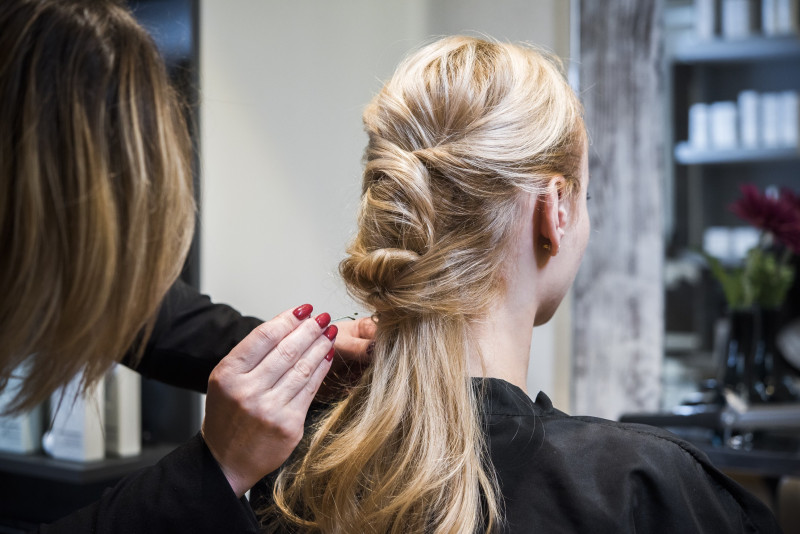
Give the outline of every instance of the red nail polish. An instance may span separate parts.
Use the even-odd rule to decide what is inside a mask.
[[[312,305],[308,304],[303,304],[294,310],[293,313],[296,318],[302,320],[306,318],[310,315],[313,310]]]
[[[332,341],[335,339],[338,333],[338,327],[335,325],[331,325],[327,327],[327,328],[323,333],[323,335]]]
[[[327,361],[331,361],[333,358],[335,353],[335,349],[332,347],[328,353],[326,354],[325,358]]]
[[[329,324],[331,320],[331,316],[328,313],[324,312],[316,317],[315,319],[318,324],[321,328],[325,328]]]

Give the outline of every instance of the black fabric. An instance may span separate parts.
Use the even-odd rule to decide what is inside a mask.
[[[159,534],[176,533],[258,533],[258,524],[247,500],[237,498],[203,440],[200,434],[165,457],[156,465],[128,476],[113,488],[107,490],[99,501],[54,523],[40,526],[37,532],[42,534],[71,533]]]
[[[541,392],[533,402],[520,388],[498,379],[475,379],[486,386],[485,413],[492,461],[497,472],[505,502],[508,532],[589,533],[776,533],[781,531],[767,507],[712,466],[705,455],[690,444],[666,431],[644,425],[624,424],[591,417],[571,417],[553,408],[550,399]]]
[[[257,318],[244,316],[228,305],[212,303],[211,299],[179,280],[169,290],[160,308],[158,318],[152,334],[147,343],[142,358],[136,363],[135,352],[128,353],[122,362],[145,376],[171,385],[206,393],[209,375],[218,362],[248,334],[263,321]]]
[[[54,523],[38,527],[40,533],[182,533],[241,533],[258,532],[257,522],[248,502],[237,498],[199,434],[161,460],[157,465],[130,475],[105,492],[99,501]],[[205,393],[210,372],[229,351],[262,321],[252,317],[244,317],[231,307],[212,303],[208,297],[179,280],[171,288],[162,303],[154,330],[139,361],[135,363],[133,351],[125,357],[124,363],[147,377],[180,387]]]
[[[553,408],[550,399],[541,392],[533,402],[520,388],[500,379],[474,378],[475,387],[484,393],[483,408],[491,460],[498,476],[505,508],[505,533],[580,533],[603,534],[779,533],[780,529],[770,511],[759,501],[711,465],[704,454],[669,432],[643,425],[624,424],[592,417],[571,417]],[[251,502],[257,511],[269,503],[275,473],[251,490]],[[309,423],[320,414],[316,412],[309,417]]]

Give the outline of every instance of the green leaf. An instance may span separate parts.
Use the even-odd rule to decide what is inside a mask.
[[[707,261],[713,275],[721,284],[729,309],[741,309],[750,307],[753,303],[753,291],[745,282],[744,269],[739,268],[733,269],[729,272],[724,268],[718,259],[704,252],[701,252]]]

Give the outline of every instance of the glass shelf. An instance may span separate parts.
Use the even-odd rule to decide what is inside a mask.
[[[681,142],[676,145],[674,155],[676,162],[685,165],[716,164],[777,161],[800,160],[800,148],[796,147],[748,149],[741,148],[722,150],[713,149],[699,150],[693,147],[687,142]]]
[[[793,58],[800,57],[800,39],[796,36],[770,37],[755,37],[740,39],[721,39],[705,40],[697,39],[684,41],[677,46],[672,56],[672,60],[677,63],[690,64],[713,63],[730,63],[763,60]]]
[[[90,462],[76,462],[51,458],[41,454],[26,455],[0,452],[0,478],[5,474],[10,474],[77,484],[87,484],[120,478],[136,470],[153,465],[176,448],[178,444],[163,444],[158,446],[144,447],[140,455],[124,458],[107,458],[102,460]]]

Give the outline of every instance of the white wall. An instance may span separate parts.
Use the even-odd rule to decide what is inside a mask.
[[[361,110],[406,52],[431,36],[473,30],[504,39],[532,41],[567,56],[569,4],[568,0],[384,0],[324,1],[208,0],[201,2],[201,174],[202,178],[201,265],[202,289],[219,301],[230,303],[245,313],[267,318],[306,301],[338,318],[355,310],[338,281],[335,270],[353,230],[360,186],[361,155],[366,139],[361,126]],[[569,350],[561,319],[535,332],[529,391],[546,390],[563,409],[570,395],[563,391],[568,364],[559,366],[555,354]]]

